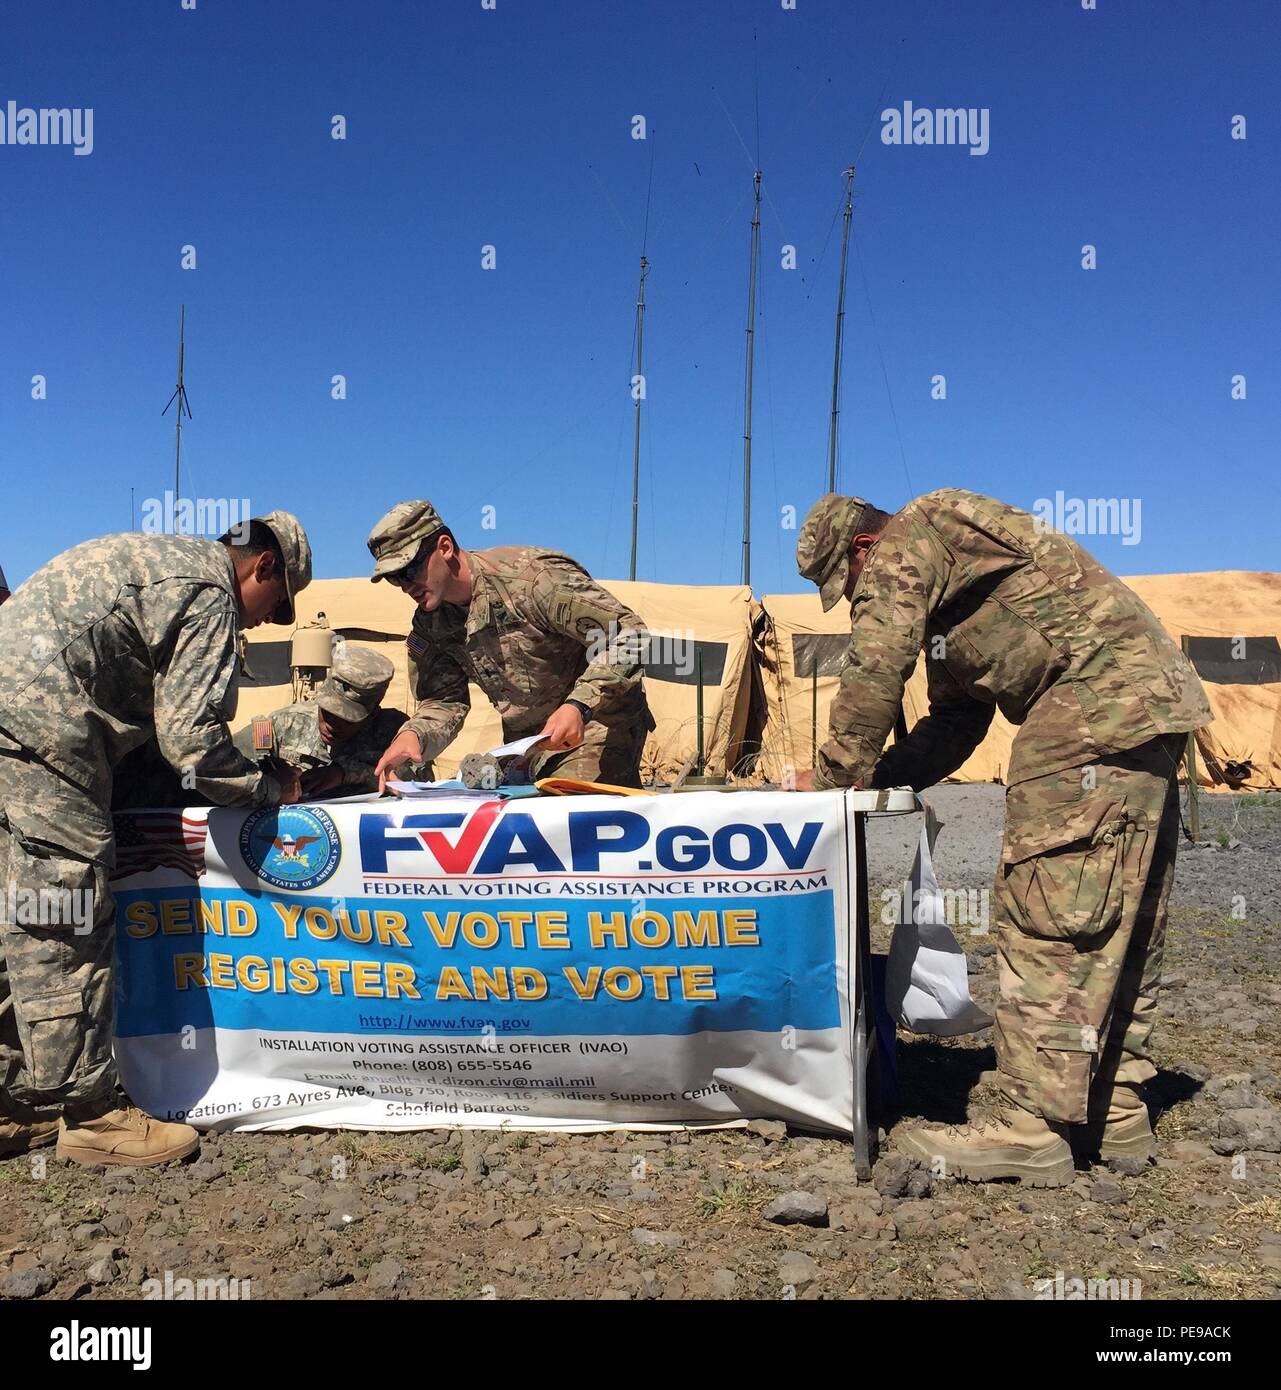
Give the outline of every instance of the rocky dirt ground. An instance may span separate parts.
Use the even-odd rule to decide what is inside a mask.
[[[1276,1298],[1281,1281],[1281,796],[1202,797],[1202,847],[1183,846],[1174,898],[1152,1100],[1158,1113],[1159,1159],[1141,1171],[1080,1170],[1072,1187],[1049,1191],[937,1181],[893,1152],[894,1133],[920,1116],[953,1121],[990,1103],[991,1033],[946,1042],[899,1037],[903,1116],[885,1116],[888,1135],[871,1184],[856,1183],[847,1145],[758,1122],[745,1131],[569,1136],[442,1131],[393,1136],[343,1133],[206,1135],[198,1159],[166,1170],[87,1170],[39,1155],[0,1161],[0,1297],[137,1298],[196,1279],[237,1279],[253,1298],[1033,1298],[1038,1280],[1110,1278],[1140,1281],[1142,1298]],[[946,823],[938,855],[944,887],[984,889],[993,877],[1001,826],[1001,789],[947,786],[930,794]],[[874,917],[883,884],[897,884],[911,862],[911,822],[882,820],[871,831]],[[976,998],[990,1008],[995,992],[994,947],[982,934],[963,934]]]

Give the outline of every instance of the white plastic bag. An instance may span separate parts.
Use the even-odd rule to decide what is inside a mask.
[[[918,850],[911,874],[911,894],[901,904],[900,918],[891,937],[885,975],[886,1004],[890,1015],[911,1032],[950,1037],[990,1027],[994,1020],[974,1003],[969,993],[966,956],[945,920],[944,901],[933,866],[932,853],[940,827],[935,811],[928,803],[922,803],[925,811]]]

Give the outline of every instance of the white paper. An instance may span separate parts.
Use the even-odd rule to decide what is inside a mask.
[[[513,741],[490,750],[488,755],[497,758],[518,757],[524,754],[536,744],[544,740],[547,736],[541,733]]]
[[[465,788],[456,782],[437,783],[433,782],[403,781],[389,777],[386,785],[396,796],[407,799],[462,797],[466,798],[491,797],[495,794],[491,791]]]
[[[933,865],[932,852],[940,826],[935,812],[928,803],[922,803],[925,813],[917,855],[911,872],[910,895],[901,905],[900,919],[891,939],[885,973],[886,1004],[892,1016],[909,1031],[940,1036],[953,1036],[989,1027],[994,1020],[970,998],[966,956],[945,920],[945,906]]]

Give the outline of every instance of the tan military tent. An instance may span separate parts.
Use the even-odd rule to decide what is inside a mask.
[[[1189,653],[1204,683],[1216,720],[1199,734],[1198,780],[1204,785],[1237,785],[1253,788],[1281,787],[1281,573],[1214,572],[1130,578],[1125,581],[1148,603],[1176,642],[1189,637]],[[756,646],[768,713],[763,742],[763,772],[774,781],[788,769],[812,766],[815,721],[821,745],[849,637],[849,609],[843,602],[824,615],[816,593],[765,596],[758,607],[755,629]],[[955,775],[961,781],[1003,781],[1015,731],[998,713],[986,739]],[[928,711],[923,664],[919,663],[904,695],[908,727]],[[817,666],[817,721],[814,717],[814,673]]]
[[[704,754],[709,772],[720,773],[740,755],[752,688],[751,594],[745,586],[691,586],[602,580],[606,588],[644,619],[653,635],[646,662],[648,699],[656,725],[647,742],[643,763],[646,780],[667,781],[686,765],[696,750],[698,671],[702,670]],[[322,611],[334,632],[348,640],[380,650],[392,660],[397,671],[385,703],[402,710],[410,708],[405,640],[413,613],[412,602],[397,589],[363,579],[316,580],[297,598],[298,625],[308,624]],[[295,699],[290,670],[290,635],[280,628],[265,626],[248,633],[247,677],[242,680],[236,727]],[[451,776],[466,753],[487,749],[502,742],[499,719],[480,689],[471,687],[471,710],[464,728],[436,765],[438,776]]]
[[[1176,641],[1188,638],[1188,653],[1200,675],[1216,719],[1198,734],[1198,780],[1203,784],[1224,784],[1255,789],[1281,787],[1281,573],[1221,571],[1191,574],[1132,577],[1125,581],[1147,602]]]

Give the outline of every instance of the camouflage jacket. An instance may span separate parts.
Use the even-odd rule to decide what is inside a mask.
[[[1012,784],[1138,746],[1160,734],[1188,731],[1211,722],[1206,696],[1190,664],[1142,600],[1073,541],[1020,509],[965,490],[942,489],[916,499],[893,516],[869,555],[853,596],[850,651],[830,717],[829,740],[819,752],[815,786],[847,785],[875,774],[870,785],[927,787],[955,771],[982,741],[996,709],[1018,727],[1006,780]],[[904,741],[881,753],[918,656],[925,649],[930,710]]]
[[[27,580],[0,609],[0,730],[83,789],[102,807],[110,805],[113,768],[154,734],[162,757],[171,767],[190,770],[193,802],[256,805],[276,800],[280,786],[234,747],[227,724],[235,708],[239,615],[233,568],[226,548],[216,542],[177,536],[127,533],[89,541],[60,554]]]
[[[443,605],[433,613],[416,610],[408,642],[410,685],[417,704],[406,726],[420,737],[424,760],[436,757],[460,731],[469,707],[468,679],[478,685],[500,713],[506,741],[538,733],[552,712],[570,698],[583,704],[600,723],[642,723],[651,728],[642,682],[644,624],[566,555],[533,547],[515,546],[466,552],[474,581],[469,607]]]
[[[248,758],[257,759],[269,754],[305,772],[333,765],[342,773],[342,780],[338,786],[329,789],[326,795],[347,795],[378,790],[374,767],[405,722],[403,711],[379,708],[346,743],[327,746],[321,738],[318,723],[318,707],[314,701],[302,701],[275,711],[264,717],[269,725],[272,741],[271,749],[255,745],[257,719],[235,734],[234,744]]]

